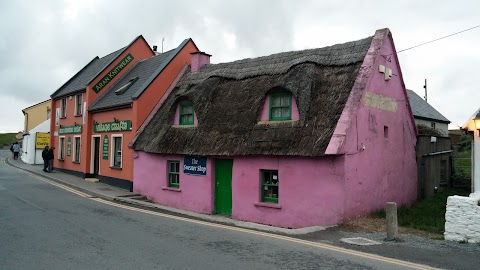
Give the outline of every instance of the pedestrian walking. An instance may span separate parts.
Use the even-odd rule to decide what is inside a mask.
[[[53,170],[54,151],[55,147],[51,146],[53,147],[50,147],[47,153],[48,165],[48,171],[50,174]]]
[[[42,152],[42,157],[44,162],[44,166],[43,170],[44,172],[48,172],[47,170],[49,162],[48,161],[48,156],[47,158],[48,154],[49,148],[48,146],[45,146],[44,150]]]
[[[18,142],[16,142],[14,143],[12,149],[13,147],[14,160],[18,159],[20,150],[20,144],[19,146]]]
[[[14,143],[13,142],[10,148],[11,154],[12,152],[12,158],[14,155],[13,147]]]

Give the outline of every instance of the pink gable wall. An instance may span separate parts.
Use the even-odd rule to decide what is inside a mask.
[[[370,71],[362,69],[358,77],[363,77],[363,73],[372,72],[360,101],[357,113],[352,117],[345,146],[343,150],[346,154],[345,163],[346,217],[364,214],[376,209],[384,208],[387,201],[393,201],[400,205],[410,204],[415,201],[417,181],[415,153],[416,133],[412,118],[398,61],[395,55],[391,55],[395,50],[392,39],[387,36]],[[383,65],[392,70],[393,75],[390,81],[386,81],[383,74],[378,71],[378,65]],[[373,106],[366,101],[368,95],[382,99],[377,107]],[[388,138],[385,138],[384,127],[388,127]],[[381,55],[390,55],[391,62]],[[392,111],[391,105],[396,103],[396,110]]]

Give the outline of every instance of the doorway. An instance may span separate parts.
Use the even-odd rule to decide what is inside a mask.
[[[232,174],[233,160],[229,159],[220,159],[215,161],[215,213],[223,215],[231,215],[232,211]]]
[[[93,157],[93,170],[92,172],[94,176],[98,176],[99,172],[99,164],[100,156],[99,158],[100,152],[100,137],[93,137],[93,153],[92,151]]]

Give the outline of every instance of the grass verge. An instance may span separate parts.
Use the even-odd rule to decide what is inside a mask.
[[[470,194],[464,190],[458,189],[445,189],[445,190],[434,195],[433,197],[422,200],[418,202],[412,207],[402,207],[397,210],[398,220],[399,226],[407,227],[432,233],[439,234],[443,234],[444,231],[445,221],[446,201],[449,196],[458,195],[464,196]],[[372,217],[381,218],[385,218],[385,210],[372,213]]]
[[[444,228],[445,224],[445,214],[447,197],[455,195],[467,196],[470,192],[460,189],[447,189],[436,194],[432,197],[420,201],[411,207],[402,207],[397,210],[397,214],[400,233],[413,234],[436,239],[443,239]],[[370,216],[355,218],[344,223],[343,227],[350,230],[368,232],[377,232],[386,231],[385,211],[381,210],[371,214]]]

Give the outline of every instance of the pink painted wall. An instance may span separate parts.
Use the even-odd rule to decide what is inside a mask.
[[[330,225],[339,223],[343,219],[345,194],[343,180],[343,158],[303,158],[281,157],[235,157],[233,162],[232,179],[232,219],[242,220],[282,227],[298,228],[319,225]],[[180,191],[176,191],[165,189],[168,185],[167,178],[167,160],[180,160],[183,167],[183,156],[177,155],[158,155],[141,152],[135,152],[139,155],[134,161],[134,182],[133,191],[145,195],[154,202],[176,208],[208,214],[214,213],[214,158],[207,158],[207,176],[193,176],[180,173]],[[279,204],[261,203],[261,183],[260,173],[261,169],[278,170],[279,176]],[[275,207],[265,207],[269,205]]]
[[[232,218],[242,220],[282,227],[296,228],[320,225],[330,225],[339,223],[343,219],[345,194],[342,177],[343,173],[343,158],[322,158],[280,157],[258,157],[236,157],[233,164],[232,181]],[[257,206],[261,199],[261,182],[260,169],[278,170],[279,178],[279,196],[278,205],[281,209]]]
[[[260,119],[260,121],[269,121],[269,102],[270,96],[267,96],[264,103],[262,113]],[[292,121],[296,121],[300,119],[298,109],[294,96],[292,94],[292,102],[291,100],[292,107],[291,118],[292,116]]]
[[[375,209],[385,208],[385,203],[391,201],[401,205],[407,205],[415,202],[417,181],[415,153],[416,134],[398,61],[393,53],[390,62],[380,55],[391,55],[395,50],[392,40],[387,36],[384,44],[380,47],[379,56],[374,59],[374,63],[356,114],[352,118],[343,151],[346,153],[345,162],[346,217],[350,217],[368,213]],[[397,102],[397,108],[395,112],[366,106],[364,98],[367,91],[382,96],[392,98]],[[392,80],[386,81],[383,73],[378,72],[378,65],[383,65],[392,69]],[[388,139],[384,135],[384,126],[388,127]],[[364,68],[361,72],[368,72]],[[365,74],[359,74],[360,78]]]
[[[213,170],[211,158],[207,160],[207,176],[196,176],[183,174],[183,156],[177,155],[159,155],[136,151],[137,158],[134,161],[134,175],[133,192],[141,194],[159,204],[181,209],[208,214],[213,213]],[[168,187],[167,168],[167,160],[180,160],[180,187],[178,190],[172,189],[165,189]]]

